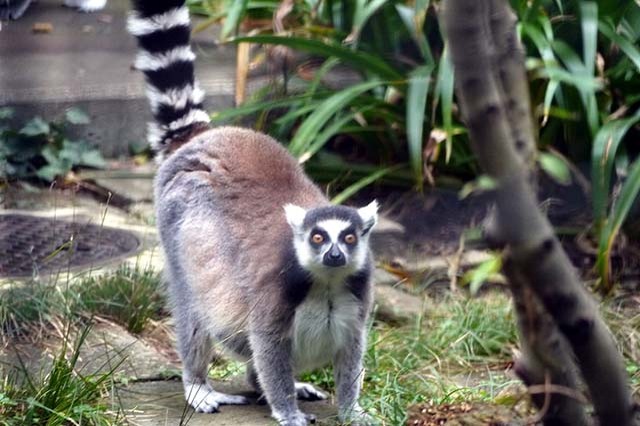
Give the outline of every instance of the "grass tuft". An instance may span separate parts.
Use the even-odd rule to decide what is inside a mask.
[[[89,327],[85,327],[77,336],[72,348],[68,347],[69,328],[67,330],[63,344],[44,377],[36,377],[23,365],[6,367],[0,382],[0,426],[33,425],[47,425],[51,426],[74,425],[111,425],[117,423],[117,415],[103,402],[108,394],[115,368],[103,373],[83,376],[77,371],[76,366],[80,352],[89,332]]]
[[[74,286],[77,291],[79,302],[82,309],[92,314],[107,317],[125,326],[127,330],[135,334],[141,333],[150,319],[158,319],[166,315],[163,310],[165,302],[160,290],[160,275],[151,270],[140,270],[136,268],[122,267],[114,273],[96,278],[92,277],[83,280]]]
[[[8,339],[22,337],[39,333],[49,326],[55,324],[68,313],[67,293],[55,285],[36,281],[31,281],[26,283],[12,284],[7,290],[0,290],[0,342],[4,342]]]

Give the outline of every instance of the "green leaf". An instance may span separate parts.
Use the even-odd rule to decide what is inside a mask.
[[[42,148],[41,154],[48,164],[57,164],[59,161],[59,154],[56,149],[52,146],[51,145],[47,145]]]
[[[383,60],[376,56],[364,52],[354,51],[345,47],[333,44],[329,44],[322,41],[297,37],[288,37],[268,35],[259,35],[257,36],[251,36],[237,37],[232,40],[234,43],[245,42],[260,44],[272,44],[285,46],[326,57],[334,56],[364,72],[371,72],[384,79],[398,82],[402,80],[402,74],[389,65]]]
[[[639,72],[640,70],[640,49],[629,40],[618,34],[611,23],[602,20],[598,22],[598,27],[601,33],[613,43],[619,46],[620,48],[634,64]]]
[[[356,0],[351,32],[347,38],[348,41],[352,42],[356,42],[362,29],[373,14],[383,6],[389,0],[372,0],[368,3],[367,0]]]
[[[546,61],[551,62],[555,61],[555,56],[551,47],[550,42],[542,31],[535,26],[531,24],[527,23],[521,23],[522,33],[532,40],[542,59]]]
[[[232,0],[230,5],[228,9],[227,15],[221,32],[221,40],[226,41],[230,34],[236,30],[243,16],[247,6],[248,0]]]
[[[479,176],[473,181],[467,183],[463,186],[458,195],[460,199],[464,199],[473,193],[488,191],[493,190],[497,187],[497,183],[494,179],[487,175],[483,175],[485,174]]]
[[[211,118],[213,122],[220,122],[225,121],[259,112],[267,111],[276,108],[283,107],[287,107],[302,100],[307,100],[311,98],[311,96],[307,94],[296,96],[292,96],[285,99],[281,99],[248,103],[238,107],[228,109],[211,114]]]
[[[585,65],[586,73],[592,77],[594,74],[596,59],[597,40],[598,28],[598,7],[597,3],[590,1],[582,1],[579,3],[580,13],[580,20],[582,32],[583,50],[583,62]]]
[[[538,160],[542,169],[557,182],[563,185],[569,185],[571,182],[571,173],[569,168],[565,161],[565,160],[554,154],[549,152],[540,152],[538,156]]]
[[[448,47],[445,46],[440,62],[439,66],[436,86],[441,104],[441,109],[443,126],[446,136],[446,141],[445,160],[448,164],[452,151],[452,140],[454,132],[454,128],[452,122],[453,100],[454,90],[454,69],[451,61]]]
[[[604,221],[608,207],[608,198],[610,190],[610,184],[617,151],[624,137],[629,129],[634,125],[640,121],[640,109],[634,116],[627,118],[610,121],[602,126],[595,136],[593,143],[591,156],[592,160],[592,165],[591,176],[593,188],[592,193],[593,201],[594,217],[597,226],[601,226]]]
[[[640,160],[636,160],[632,165],[628,176],[621,189],[620,194],[608,218],[606,225],[602,230],[600,237],[598,256],[596,263],[597,268],[603,281],[603,286],[606,291],[610,290],[609,276],[610,274],[610,253],[616,238],[622,225],[626,219],[640,191]]]
[[[427,65],[418,68],[411,73],[407,97],[406,113],[407,117],[407,134],[409,149],[409,159],[417,185],[421,190],[423,182],[423,132],[426,104],[430,82],[430,77],[433,70],[433,66]]]
[[[499,273],[502,267],[502,259],[500,255],[495,255],[477,266],[465,273],[461,282],[469,284],[471,294],[475,296],[483,284],[492,277]]]
[[[339,116],[329,125],[324,128],[307,148],[300,156],[300,162],[306,162],[322,148],[330,139],[330,138],[339,133],[345,133],[345,126],[352,121],[353,121],[356,116],[374,108],[372,106],[368,106],[356,110],[348,114],[344,114],[343,116]]]
[[[432,53],[422,27],[418,24],[423,23],[423,20],[416,19],[418,10],[402,4],[396,4],[395,6],[397,11],[405,26],[416,43],[427,65],[435,65]]]
[[[69,140],[65,139],[63,142],[62,147],[58,154],[59,159],[68,161],[72,165],[76,165],[80,163],[82,153],[85,149],[82,143],[77,142],[73,142]]]
[[[82,153],[79,165],[90,167],[99,168],[105,168],[106,164],[105,160],[101,153],[98,149],[91,149]]]
[[[552,43],[554,50],[569,70],[573,77],[569,83],[575,86],[578,90],[585,110],[591,133],[595,134],[600,126],[599,113],[595,95],[595,91],[599,88],[600,84],[596,85],[580,83],[591,80],[596,81],[593,76],[593,71],[588,68],[568,44],[559,40]],[[595,64],[595,56],[593,60]]]
[[[54,181],[57,176],[63,176],[70,171],[71,167],[66,162],[62,162],[62,161],[55,164],[49,164],[42,167],[36,171],[36,176],[48,182]]]
[[[331,117],[345,108],[349,103],[353,99],[365,92],[383,84],[381,81],[369,81],[352,86],[333,95],[324,100],[314,112],[306,118],[300,126],[290,142],[289,149],[292,154],[299,157],[307,148],[317,136],[320,131]]]
[[[335,204],[340,204],[344,202],[360,190],[378,180],[390,172],[399,168],[399,166],[395,166],[378,170],[354,183],[332,198],[331,202]]]
[[[44,135],[48,134],[50,132],[50,128],[49,124],[40,117],[34,117],[20,130],[20,134],[31,137],[35,136]]]
[[[4,120],[11,119],[14,115],[14,109],[10,107],[0,107],[0,120]]]
[[[72,107],[67,110],[65,114],[65,117],[68,122],[72,124],[79,125],[90,124],[90,117],[82,110],[76,107]]]
[[[551,109],[552,102],[556,92],[559,86],[559,82],[554,80],[550,80],[545,91],[545,94],[543,110],[544,120],[549,116]]]
[[[320,68],[316,71],[313,79],[305,93],[305,94],[309,96],[307,102],[308,104],[318,90],[322,82],[322,80],[330,70],[340,63],[339,59],[335,57],[330,57],[324,62]]]

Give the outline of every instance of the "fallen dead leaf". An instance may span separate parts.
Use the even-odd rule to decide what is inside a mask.
[[[53,30],[53,25],[49,22],[35,22],[32,27],[32,31],[35,33],[40,34],[44,34],[51,33]]]

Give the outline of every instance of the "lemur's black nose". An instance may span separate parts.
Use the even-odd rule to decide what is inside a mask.
[[[330,248],[323,257],[323,262],[326,266],[330,266],[335,267],[342,266],[346,264],[346,259],[344,255],[336,244],[332,244]]]

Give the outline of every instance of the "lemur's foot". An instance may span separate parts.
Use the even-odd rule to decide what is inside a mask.
[[[317,389],[312,385],[307,383],[301,382],[296,382],[295,387],[297,399],[301,400],[310,401],[315,401],[324,400],[328,398],[327,394]],[[259,398],[257,400],[257,405],[264,405],[267,403],[266,398],[264,394],[260,394]]]
[[[273,416],[278,422],[279,426],[306,426],[309,424],[316,424],[316,416],[312,414],[307,414],[297,410],[298,411],[290,415],[279,415],[274,413]]]
[[[67,6],[75,8],[83,12],[93,12],[104,8],[107,0],[65,0],[64,3]]]
[[[301,400],[312,401],[323,400],[327,399],[327,395],[325,393],[318,390],[312,385],[308,383],[300,382],[296,382],[295,386],[297,398]]]
[[[191,384],[185,386],[185,397],[188,403],[194,408],[196,412],[205,413],[213,413],[219,411],[219,405],[244,405],[249,404],[249,400],[243,396],[225,394],[213,390],[209,384],[202,383],[200,384]]]

